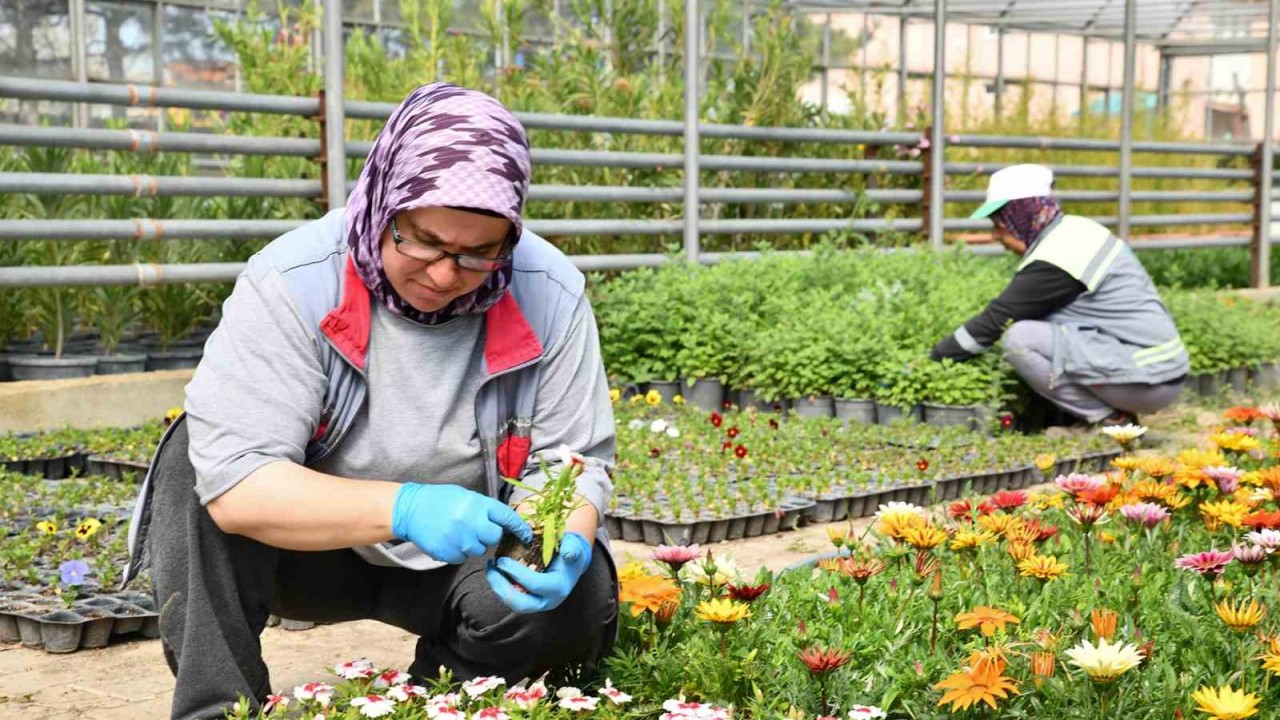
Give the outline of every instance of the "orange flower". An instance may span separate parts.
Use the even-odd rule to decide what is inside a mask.
[[[1271,490],[1273,494],[1280,495],[1280,466],[1273,466],[1256,472],[1260,484],[1265,487]]]
[[[1111,610],[1102,608],[1100,609],[1094,609],[1091,613],[1091,620],[1093,631],[1098,638],[1109,642],[1113,639],[1116,629],[1118,614]]]
[[[1034,545],[1028,542],[1010,540],[1006,547],[1007,552],[1014,561],[1019,564],[1033,557],[1036,553]]]
[[[931,525],[920,527],[914,527],[906,529],[901,538],[904,542],[917,549],[928,550],[938,547],[948,539],[947,533],[943,530]]]
[[[1178,468],[1177,464],[1171,459],[1163,457],[1146,457],[1139,461],[1139,470],[1151,477],[1158,479],[1170,476],[1176,472]]]
[[[958,629],[966,630],[978,627],[984,636],[991,637],[998,631],[1002,630],[1006,624],[1020,624],[1019,618],[1002,610],[986,606],[975,607],[971,612],[958,614],[955,619]]]
[[[1044,680],[1053,677],[1056,667],[1056,659],[1054,653],[1045,651],[1037,651],[1030,653],[1031,669],[1033,676],[1033,682],[1038,686],[1043,684]]]
[[[1119,492],[1119,488],[1114,485],[1108,483],[1102,485],[1095,489],[1081,492],[1076,495],[1079,501],[1090,503],[1101,507],[1105,507],[1116,497]]]
[[[1228,409],[1223,413],[1224,418],[1231,421],[1243,424],[1249,424],[1263,417],[1262,413],[1256,407],[1236,406]]]
[[[839,573],[851,578],[860,585],[865,583],[873,577],[884,571],[887,563],[878,558],[853,556],[841,559],[839,566]]]
[[[1005,665],[1004,661],[983,659],[972,666],[964,667],[958,672],[936,684],[933,688],[947,691],[939,701],[939,705],[951,704],[951,711],[964,710],[980,703],[985,703],[993,709],[997,709],[997,699],[1004,699],[1019,692],[1015,681],[1003,675]]]
[[[1242,520],[1243,524],[1250,527],[1255,531],[1259,531],[1263,529],[1280,529],[1280,511],[1258,511],[1245,516]]]
[[[678,604],[681,592],[679,587],[669,578],[649,575],[620,582],[619,603],[630,603],[631,616],[636,617],[647,611],[657,613],[666,606]]]
[[[816,647],[809,647],[798,654],[799,659],[804,663],[810,672],[816,675],[826,674],[843,666],[848,662],[852,655],[850,651],[831,649],[822,650]]]

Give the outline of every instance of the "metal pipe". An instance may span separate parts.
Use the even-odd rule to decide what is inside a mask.
[[[945,159],[944,107],[945,103],[946,13],[947,0],[934,0],[935,37],[934,42],[934,77],[932,89],[932,117],[930,157],[931,167],[931,186],[930,193],[932,200],[929,206],[929,244],[936,249],[941,249],[943,242]]]
[[[137,197],[172,196],[255,196],[286,197],[318,197],[321,193],[320,181],[306,180],[216,177],[154,176],[139,175],[125,176],[78,174],[30,173],[0,173],[0,193],[31,194],[37,193],[99,195],[125,195]]]
[[[31,147],[59,147],[138,152],[159,152],[216,153],[313,157],[319,152],[320,144],[317,139],[247,136],[177,132],[156,132],[130,129],[126,130],[86,129],[59,127],[0,124],[0,145]]]
[[[874,202],[889,203],[919,203],[923,194],[917,190],[869,190],[862,193],[847,190],[794,188],[700,188],[700,201],[705,204],[851,203],[857,202],[862,197]],[[677,187],[583,186],[553,185],[530,185],[528,198],[532,201],[551,202],[595,202],[670,203],[681,202],[683,190]]]
[[[0,76],[0,96],[23,99],[148,107],[177,107],[181,108],[281,114],[311,117],[318,113],[319,106],[316,98],[155,87],[146,85],[83,83],[42,79],[34,79]]]
[[[274,238],[309,222],[305,220],[177,220],[136,218],[113,220],[0,220],[0,240],[167,240],[190,239],[249,239]]]
[[[1089,38],[1084,36],[1083,41],[1081,65],[1081,72],[1079,92],[1079,115],[1082,121],[1089,115],[1088,97],[1089,49]]]
[[[827,12],[823,26],[821,45],[821,59],[822,67],[821,71],[820,106],[823,111],[829,111],[829,86],[830,82],[829,73],[831,61],[831,46],[832,14]]]
[[[31,266],[0,267],[0,287],[10,288],[29,287],[80,287],[118,285],[134,285],[142,287],[171,284],[207,282],[233,282],[244,268],[244,263],[162,264],[113,265]]]
[[[1002,26],[997,29],[997,39],[996,78],[994,83],[995,105],[994,114],[997,122],[1003,117],[1003,108],[1005,87],[1004,76],[1005,65],[1004,61],[1006,29]]]
[[[77,82],[87,85],[88,79],[87,65],[86,16],[85,0],[69,0],[68,8],[70,29],[72,70]],[[82,128],[88,126],[88,107],[83,103],[74,103],[72,108],[73,126]],[[0,97],[9,95],[4,90],[0,89]]]
[[[342,19],[342,0],[324,0],[324,33],[325,43],[324,66],[324,104],[327,162],[326,194],[325,203],[330,210],[345,206],[346,201],[346,181],[347,177],[345,143],[344,72],[345,61]]]
[[[1118,223],[1117,236],[1127,241],[1129,234],[1133,170],[1132,163],[1133,149],[1132,142],[1136,65],[1136,0],[1125,0],[1123,89],[1122,94],[1122,112],[1120,136]]]
[[[1105,140],[1035,136],[956,135],[950,142],[950,146],[977,147],[1077,150],[1108,152],[1117,152],[1120,148],[1120,142]],[[1256,146],[1236,143],[1190,143],[1141,141],[1133,143],[1133,150],[1137,152],[1237,156],[1248,156],[1254,152]]]
[[[1277,72],[1276,66],[1277,44],[1280,40],[1280,0],[1270,0],[1268,4],[1268,27],[1266,59],[1266,83],[1267,89],[1264,106],[1263,136],[1260,149],[1260,160],[1261,166],[1259,194],[1260,202],[1258,213],[1256,250],[1253,259],[1253,286],[1261,288],[1269,287],[1270,275],[1272,232],[1272,191],[1276,174],[1273,170],[1275,153],[1275,116]]]
[[[684,108],[683,159],[684,176],[683,223],[683,241],[686,260],[697,263],[699,251],[699,186],[700,182],[699,159],[700,154],[699,123],[700,116],[699,105],[700,19],[699,0],[685,0]]]
[[[898,92],[898,124],[905,125],[907,101],[907,83],[909,74],[908,67],[908,55],[907,51],[908,39],[908,16],[900,17],[899,36]]]
[[[1254,175],[1248,170],[1204,168],[1152,167],[1131,168],[1132,177],[1153,178],[1236,180],[1250,180]],[[1120,174],[1118,168],[1107,166],[1090,166],[1048,165],[1056,175],[1067,177],[1116,177]],[[949,174],[972,175],[990,174],[1009,165],[1009,163],[968,163],[952,162],[946,164],[946,170]]]

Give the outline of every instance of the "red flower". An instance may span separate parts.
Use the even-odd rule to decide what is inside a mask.
[[[748,453],[747,449],[743,445],[739,444],[734,448],[734,452],[737,458],[745,458]]]
[[[1020,507],[1026,503],[1028,499],[1028,495],[1024,492],[1018,491],[998,491],[990,497],[989,501],[995,508],[1004,510],[1013,509]]]
[[[738,586],[731,583],[727,585],[727,589],[731,597],[736,600],[750,603],[757,599],[770,589],[771,585],[767,583],[763,583],[758,585],[746,585]]]
[[[927,471],[929,467],[929,463],[927,459],[921,458],[916,464],[917,469],[921,472]]]
[[[998,509],[988,501],[984,501],[979,504],[978,508],[980,515],[988,515],[994,512]]]
[[[720,428],[723,422],[723,418],[721,414],[717,412],[712,412],[709,419],[711,424],[716,428]]]
[[[727,452],[733,449],[733,442],[725,441],[722,445],[722,453]]]
[[[769,424],[772,430],[776,430],[780,428],[779,422],[774,418],[769,418]]]
[[[724,400],[722,403],[722,407],[724,410],[728,410],[732,408],[733,404],[730,400]]]
[[[1013,424],[1014,419],[1012,415],[1008,414],[1004,414],[1000,416],[1000,427],[1003,429],[1009,429]]]
[[[739,427],[734,426],[727,429],[727,434],[728,438],[733,439],[737,437],[740,433]]]
[[[811,673],[818,675],[829,673],[845,665],[851,657],[851,652],[833,649],[822,650],[815,647],[810,647],[799,653],[798,657],[807,667]]]
[[[1038,532],[1035,542],[1044,542],[1058,535],[1059,529],[1056,525],[1042,525],[1039,519],[1035,519],[1026,522],[1027,527]]]
[[[1100,486],[1092,490],[1083,491],[1077,494],[1077,500],[1083,502],[1090,503],[1099,506],[1105,506],[1113,500],[1119,492],[1119,488],[1108,483]]]
[[[971,519],[972,506],[968,500],[959,500],[951,503],[948,509],[948,515],[954,520],[967,520]]]
[[[780,415],[783,411],[782,405],[774,403],[773,408],[773,412]]]
[[[1263,529],[1280,529],[1280,512],[1274,511],[1259,511],[1245,516],[1242,520],[1244,524],[1250,527],[1255,531],[1259,531]]]
[[[658,458],[661,454],[662,451],[656,447],[652,447],[649,452],[649,456],[652,458]]]

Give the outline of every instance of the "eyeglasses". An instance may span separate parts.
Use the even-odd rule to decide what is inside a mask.
[[[413,259],[428,263],[433,263],[445,257],[451,257],[459,269],[472,272],[494,272],[510,265],[512,261],[511,256],[505,252],[509,242],[504,240],[501,253],[495,258],[446,252],[433,244],[402,238],[393,217],[390,222],[393,241],[398,252]]]

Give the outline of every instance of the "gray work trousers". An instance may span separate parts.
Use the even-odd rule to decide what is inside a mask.
[[[1018,321],[1007,330],[1004,339],[1004,357],[1036,392],[1064,410],[1092,423],[1102,420],[1118,410],[1138,415],[1154,412],[1172,404],[1182,389],[1184,379],[1161,384],[1083,384],[1067,383],[1050,386],[1052,366],[1054,333],[1052,324],[1044,321]]]
[[[588,671],[611,651],[617,628],[617,580],[607,549],[597,543],[590,566],[564,604],[543,614],[516,615],[492,591],[484,575],[485,558],[428,571],[370,565],[351,551],[303,552],[283,550],[219,530],[194,491],[195,473],[187,457],[187,431],[183,422],[157,457],[148,545],[164,655],[177,680],[170,716],[184,720],[219,718],[242,695],[259,704],[271,690],[259,638],[269,614],[323,623],[373,618],[420,635],[410,673],[417,678],[435,678],[441,665],[450,669],[458,681],[491,674],[514,682],[550,671]],[[362,648],[350,647],[350,657],[360,657]]]

